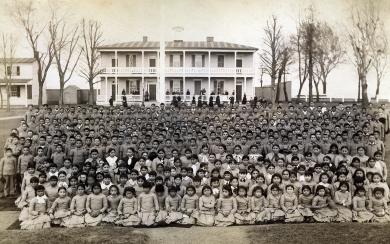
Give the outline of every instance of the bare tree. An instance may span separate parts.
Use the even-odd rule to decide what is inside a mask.
[[[95,101],[94,95],[94,85],[96,82],[94,81],[97,76],[102,73],[98,63],[99,57],[99,53],[97,49],[102,43],[103,35],[101,28],[101,24],[99,22],[90,20],[87,22],[84,18],[81,23],[82,27],[82,60],[82,67],[80,71],[82,77],[86,79],[89,85],[89,92],[88,103],[92,105]]]
[[[387,69],[388,61],[389,50],[388,45],[388,40],[382,24],[381,24],[377,32],[376,36],[371,42],[372,65],[374,69],[376,77],[376,86],[375,99],[377,99],[380,91],[380,87],[382,79]]]
[[[378,7],[374,3],[373,1],[368,1],[363,3],[362,7],[353,9],[351,17],[352,21],[352,28],[350,28],[348,36],[353,52],[354,59],[353,62],[357,70],[358,75],[359,79],[359,90],[361,87],[362,97],[362,104],[365,108],[367,106],[369,101],[367,92],[368,88],[367,75],[372,65],[373,59],[371,44],[374,40],[377,35],[377,32],[381,23],[378,11]]]
[[[26,35],[27,40],[30,46],[35,60],[37,64],[37,77],[39,86],[38,105],[42,105],[43,97],[43,87],[47,77],[48,72],[54,58],[52,41],[49,39],[46,43],[44,40],[44,34],[47,29],[48,23],[44,20],[35,18],[35,10],[33,7],[33,1],[29,1],[25,2],[19,1],[15,1],[13,7],[14,10],[11,10],[16,20],[23,28]]]
[[[10,100],[11,92],[12,76],[13,66],[15,58],[16,44],[16,40],[14,36],[10,34],[4,34],[4,32],[1,36],[1,44],[0,48],[1,52],[1,57],[0,61],[2,64],[3,74],[3,78],[5,85],[5,90],[7,102],[6,107],[6,109],[9,113],[10,109]],[[3,95],[1,89],[0,90],[1,108],[3,108]]]
[[[270,76],[271,80],[271,100],[274,105],[275,101],[275,90],[276,86],[275,85],[278,73],[278,69],[279,69],[282,50],[283,38],[282,39],[281,27],[277,20],[276,16],[272,16],[272,20],[268,21],[266,27],[264,28],[265,34],[264,40],[263,42],[265,46],[263,50],[263,54],[261,56],[262,67],[263,67],[265,72]]]
[[[292,57],[292,51],[291,47],[288,46],[288,44],[284,44],[286,45],[284,46],[281,54],[281,59],[280,66],[278,70],[278,81],[276,95],[276,102],[279,102],[280,100],[281,86],[282,78],[283,78],[285,82],[285,78],[286,72],[288,65],[292,64],[291,63]],[[285,100],[287,99],[288,101],[288,97],[286,95],[287,93],[285,84],[284,85],[284,90]]]
[[[51,20],[49,24],[49,30],[51,42],[53,43],[53,51],[56,62],[57,69],[59,77],[60,89],[59,105],[64,104],[64,90],[65,84],[69,81],[72,76],[74,72],[81,55],[82,50],[77,50],[79,38],[79,25],[69,26],[64,18],[58,18],[54,11]]]

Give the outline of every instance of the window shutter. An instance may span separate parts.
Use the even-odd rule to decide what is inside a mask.
[[[126,67],[129,67],[130,65],[130,59],[129,55],[126,55]]]
[[[32,99],[32,85],[27,85],[27,99]]]
[[[17,91],[16,89],[17,93],[16,96],[19,97],[20,97],[20,86],[16,86]]]
[[[205,55],[202,55],[202,67],[205,67]]]
[[[20,66],[17,66],[16,68],[16,72],[17,76],[20,76]]]

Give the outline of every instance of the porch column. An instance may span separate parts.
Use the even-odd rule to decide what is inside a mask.
[[[28,99],[27,86],[27,82],[25,85],[25,106],[28,107]]]
[[[118,99],[118,79],[116,74],[115,76],[115,101],[119,100]]]
[[[245,93],[247,93],[247,84],[246,80],[247,82],[247,78],[248,77],[244,76],[244,94],[249,95]],[[248,100],[248,97],[247,98]]]
[[[141,64],[142,70],[141,74],[142,74],[141,82],[142,92],[140,89],[141,101],[144,102],[144,74],[145,70],[144,65],[144,51],[142,51],[141,59],[142,57]]]
[[[165,97],[166,99],[165,93],[166,95],[165,82],[165,43],[166,42],[162,41],[160,43],[160,53],[159,57],[160,61],[160,67],[159,84],[159,89],[157,89],[158,95],[158,102],[161,103],[165,103],[166,101]]]
[[[183,68],[182,66],[183,74],[183,95],[182,93],[183,97],[183,102],[187,101],[186,100],[186,92],[185,77],[186,77],[185,72],[186,72],[185,69],[186,65],[184,64],[186,63],[185,60],[185,51],[183,51]]]
[[[211,51],[209,51],[208,54],[208,90],[207,92],[209,93],[207,93],[209,97],[211,94],[211,80],[210,82],[211,78]]]
[[[105,103],[108,104],[108,85],[107,76],[105,76]]]
[[[234,68],[235,66],[234,71],[234,86],[233,91],[235,91],[234,98],[236,101],[236,91],[237,75],[237,70],[236,63],[237,57],[237,53],[235,50],[234,55]]]

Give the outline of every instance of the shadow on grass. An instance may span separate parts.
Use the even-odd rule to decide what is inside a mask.
[[[32,243],[47,244],[64,243],[75,244],[73,243],[82,244],[117,244],[121,243],[138,244],[146,244],[150,238],[143,232],[126,227],[111,227],[105,226],[103,227],[93,227],[69,229],[61,228],[54,228],[32,231],[14,230],[0,231],[0,243]]]
[[[270,243],[274,244],[299,243],[311,243],[322,244],[341,243],[346,244],[367,243],[386,243],[386,244],[390,243],[390,224],[383,224],[369,223],[365,224],[353,223],[315,223],[311,224],[286,224],[264,225],[248,228],[246,231],[251,244]]]

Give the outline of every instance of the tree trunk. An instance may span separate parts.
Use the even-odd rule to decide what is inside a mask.
[[[380,82],[381,82],[379,78],[377,78],[377,83],[375,95],[375,101],[377,99],[379,94],[380,88]]]
[[[362,77],[361,85],[362,89],[362,104],[364,108],[366,108],[368,104],[369,103],[367,89],[368,87],[366,75],[365,73]]]
[[[319,97],[320,99],[319,94],[319,82],[317,83],[318,82],[313,83],[315,84],[316,94],[316,102],[319,102],[320,101]]]
[[[323,89],[323,94],[326,94],[327,90],[327,83],[325,80],[323,83],[322,81]]]
[[[60,88],[59,101],[59,105],[63,105],[64,103],[64,99],[63,101],[64,95],[64,83],[62,78],[60,78]]]
[[[94,105],[95,103],[94,93],[93,80],[91,80],[93,81],[89,80],[89,88],[88,103],[90,105]]]
[[[288,102],[289,100],[288,93],[287,93],[286,78],[286,74],[284,71],[284,79],[283,88],[285,100],[285,102]]]
[[[41,106],[42,106],[43,100],[43,83],[39,82],[38,101],[38,105]]]
[[[275,77],[271,77],[271,95],[270,93],[271,97],[271,101],[273,105],[275,102],[275,79],[276,81]]]
[[[3,94],[0,86],[0,109],[4,108],[3,107]]]
[[[298,100],[300,100],[301,92],[302,94],[303,84],[305,83],[300,83],[298,94],[297,97],[298,95]]]
[[[359,103],[361,99],[361,95],[360,97],[361,93],[361,78],[359,74],[358,87],[358,101]]]
[[[281,71],[279,71],[279,73],[276,91],[275,103],[279,103],[280,99],[280,91],[281,75]]]

